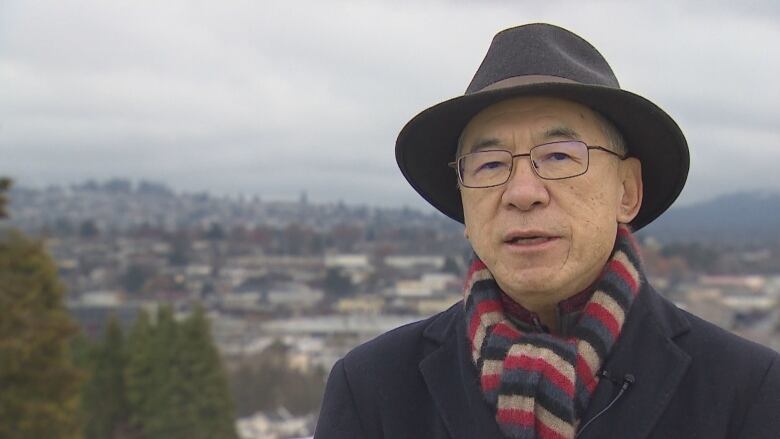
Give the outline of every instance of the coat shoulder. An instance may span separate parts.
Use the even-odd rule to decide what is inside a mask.
[[[458,302],[446,310],[426,319],[400,326],[356,347],[344,356],[343,360],[344,366],[348,373],[359,373],[367,370],[373,377],[382,372],[388,372],[395,377],[402,371],[417,370],[419,362],[432,350],[439,346],[441,342],[454,329],[455,321],[461,313],[462,304]]]
[[[693,356],[701,359],[705,357],[722,364],[724,362],[738,364],[752,368],[765,368],[780,355],[770,348],[739,336],[684,310],[680,310],[692,326],[686,337],[681,337],[678,343]]]
[[[707,429],[714,435],[726,433],[726,437],[775,438],[780,425],[780,418],[773,414],[780,412],[780,354],[770,348],[745,339],[667,302],[688,325],[688,329],[673,337],[673,344],[691,358],[688,370],[664,419],[667,430],[677,432],[690,430],[690,434]],[[676,415],[684,412],[684,417]]]
[[[421,360],[441,346],[442,337],[455,336],[454,329],[458,315],[462,316],[462,306],[455,304],[450,309],[426,319],[399,327],[355,348],[335,364],[329,378],[315,436],[320,439],[340,438],[406,438],[417,437],[420,432],[442,432],[444,427],[438,417],[420,368]],[[426,437],[444,437],[436,434],[426,434]]]

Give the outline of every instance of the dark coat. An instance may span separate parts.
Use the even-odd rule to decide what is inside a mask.
[[[619,339],[603,368],[613,377],[634,376],[635,382],[614,405],[584,430],[581,439],[610,438],[691,438],[714,439],[723,438],[780,439],[780,355],[772,350],[742,339],[677,308],[646,285],[634,303]],[[337,362],[331,371],[315,435],[315,439],[361,439],[444,438],[463,439],[502,438],[492,411],[483,398],[469,354],[465,331],[464,311],[460,302],[448,310],[423,321],[401,327],[358,347]],[[603,377],[597,387],[581,426],[609,404],[621,386]]]

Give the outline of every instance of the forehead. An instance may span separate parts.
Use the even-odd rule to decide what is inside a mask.
[[[499,102],[484,109],[471,119],[464,129],[461,138],[467,148],[469,142],[485,136],[500,136],[509,132],[520,129],[525,130],[536,142],[545,140],[538,137],[551,130],[559,132],[571,132],[572,137],[585,138],[595,134],[599,131],[598,117],[592,110],[583,105],[563,99],[547,97],[522,97]]]

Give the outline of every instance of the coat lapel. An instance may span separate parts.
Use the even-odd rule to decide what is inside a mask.
[[[483,397],[469,356],[465,334],[465,320],[461,303],[457,312],[446,313],[445,317],[452,317],[448,322],[443,317],[432,323],[424,334],[438,346],[420,362],[419,367],[439,414],[445,425],[449,434],[453,439],[502,438],[493,414]]]
[[[677,347],[672,339],[690,330],[688,321],[676,307],[662,298],[646,283],[630,312],[618,342],[603,367],[618,384],[602,378],[595,391],[581,425],[585,423],[608,405],[617,394],[623,377],[627,374],[633,374],[635,381],[618,402],[589,426],[579,438],[621,437],[634,439],[647,438],[673,396],[691,361],[690,356]]]

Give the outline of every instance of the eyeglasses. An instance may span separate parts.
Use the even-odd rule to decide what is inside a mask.
[[[599,150],[612,154],[623,160],[627,157],[600,146],[592,146],[580,141],[559,141],[534,146],[528,153],[520,154],[514,154],[506,150],[484,150],[470,153],[463,155],[449,165],[457,170],[458,178],[461,185],[470,188],[484,188],[502,185],[508,181],[512,173],[514,158],[528,156],[532,164],[532,168],[538,177],[548,180],[559,180],[578,176],[586,173],[589,165],[589,150]]]

